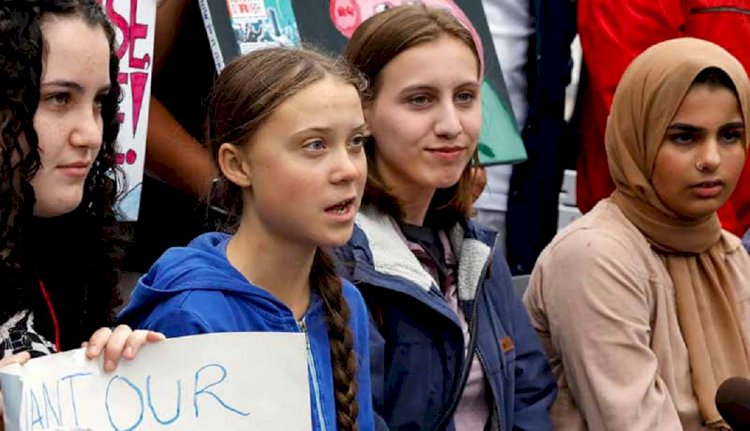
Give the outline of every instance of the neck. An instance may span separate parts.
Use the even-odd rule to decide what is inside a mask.
[[[421,226],[424,224],[429,207],[436,190],[435,188],[421,186],[416,184],[404,181],[400,181],[393,176],[388,174],[381,169],[381,176],[388,192],[398,200],[401,210],[403,216],[402,221],[413,225]]]
[[[254,285],[267,291],[290,308],[297,320],[301,319],[309,307],[311,293],[310,274],[316,249],[314,246],[303,246],[282,241],[277,238],[271,237],[265,229],[254,228],[255,221],[243,217],[240,227],[227,246],[227,257],[230,263]]]
[[[430,192],[424,192],[412,194],[408,197],[402,197],[402,195],[397,194],[396,196],[400,203],[403,214],[403,221],[409,224],[420,226],[424,224],[431,200],[434,193],[434,189]]]

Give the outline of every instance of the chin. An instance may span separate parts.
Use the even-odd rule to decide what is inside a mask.
[[[453,178],[441,179],[435,182],[433,186],[438,189],[446,189],[455,186],[459,181],[461,177],[460,173],[457,177]]]
[[[705,219],[717,213],[720,206],[716,205],[708,205],[698,208],[691,208],[680,215],[689,219],[696,220]]]
[[[325,248],[334,248],[339,247],[344,245],[351,239],[353,228],[345,232],[331,234],[319,239],[316,243],[317,243],[318,247]]]
[[[34,208],[34,216],[44,218],[51,218],[61,216],[68,213],[72,212],[77,209],[81,202],[80,200],[75,202],[65,203],[56,203],[53,205],[46,205],[43,203],[41,204],[37,203]]]

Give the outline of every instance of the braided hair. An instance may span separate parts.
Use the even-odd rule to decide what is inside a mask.
[[[324,250],[318,249],[314,258],[313,269],[311,275],[311,283],[320,287],[320,292],[326,307],[326,318],[328,329],[332,362],[334,366],[333,371],[338,430],[357,430],[358,405],[356,399],[358,387],[356,380],[357,362],[354,350],[354,339],[352,331],[349,325],[350,317],[350,310],[343,295],[341,278],[336,273],[332,259]]]
[[[206,128],[206,138],[213,160],[217,164],[219,147],[225,142],[242,147],[281,104],[310,85],[330,76],[352,85],[361,93],[366,86],[359,73],[342,60],[335,60],[309,49],[285,48],[273,48],[256,51],[234,60],[222,71],[209,98]],[[336,273],[331,258],[322,250],[317,248],[310,275],[310,284],[318,288],[326,306],[326,317],[333,368],[334,386],[338,429],[344,431],[357,430],[357,416],[358,412],[356,374],[357,363],[352,332],[349,326],[350,310],[342,292],[342,282]],[[228,180],[220,173],[212,198],[218,206],[227,210],[229,231],[234,229],[241,215],[243,203],[242,188]]]

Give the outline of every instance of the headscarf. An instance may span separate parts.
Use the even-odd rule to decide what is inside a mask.
[[[727,378],[735,376],[750,377],[750,359],[748,345],[738,313],[736,295],[726,264],[721,225],[716,214],[698,219],[689,219],[674,212],[661,201],[651,183],[655,161],[666,131],[698,74],[708,68],[718,68],[727,74],[736,88],[744,125],[750,125],[750,83],[742,65],[724,49],[710,42],[692,38],[672,39],[652,46],[633,61],[624,74],[617,88],[606,130],[606,147],[610,172],[617,187],[611,198],[625,215],[644,235],[662,259],[673,282],[679,323],[687,347],[691,371],[692,384],[705,425],[717,429],[727,427],[715,407],[714,399],[717,388]]]

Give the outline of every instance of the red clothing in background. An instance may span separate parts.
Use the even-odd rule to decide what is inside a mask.
[[[582,212],[587,212],[600,200],[608,196],[615,189],[608,170],[604,140],[606,123],[616,86],[625,69],[636,56],[652,45],[668,39],[689,36],[711,41],[725,48],[745,66],[746,72],[750,67],[750,0],[578,0],[578,24],[585,65],[588,75],[588,86],[585,90],[581,115],[581,147],[578,159],[577,192],[577,203]],[[750,163],[746,162],[741,178],[731,198],[718,212],[724,228],[740,236],[750,229]]]

